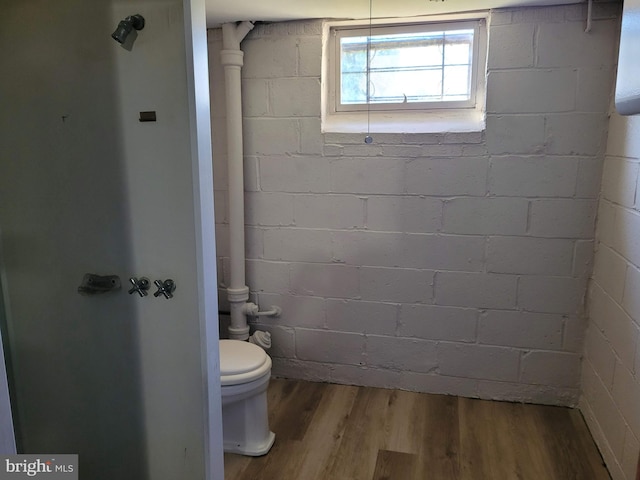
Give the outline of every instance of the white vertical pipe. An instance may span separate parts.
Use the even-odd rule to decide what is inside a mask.
[[[245,340],[250,336],[244,306],[249,297],[249,290],[245,283],[244,195],[243,166],[242,106],[241,93],[241,70],[244,54],[240,49],[240,42],[253,27],[252,22],[243,22],[239,24],[224,24],[222,28],[223,34],[223,49],[221,53],[221,61],[225,71],[227,134],[227,144],[229,188],[230,273],[230,278],[227,292],[230,305],[231,323],[229,329],[230,339]]]

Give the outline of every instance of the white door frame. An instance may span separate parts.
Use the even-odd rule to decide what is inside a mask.
[[[196,232],[199,290],[198,294],[201,337],[205,403],[205,416],[207,424],[205,428],[205,474],[207,480],[224,480],[219,349],[217,286],[215,240],[215,223],[213,203],[213,186],[212,153],[206,20],[205,0],[184,0],[190,119],[191,123],[191,144],[193,171],[194,205]]]

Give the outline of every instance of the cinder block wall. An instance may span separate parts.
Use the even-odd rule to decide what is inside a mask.
[[[640,116],[624,117],[614,114],[611,119],[607,151],[605,161],[597,228],[595,266],[588,297],[589,322],[582,373],[583,395],[579,405],[602,452],[614,480],[634,480],[640,446],[640,348],[640,222]]]
[[[592,33],[585,34],[586,5],[492,11],[489,34],[486,132],[458,134],[375,134],[372,146],[363,144],[364,135],[320,133],[321,20],[258,25],[244,41],[245,63],[243,70],[246,184],[247,278],[254,300],[262,306],[281,305],[283,316],[253,325],[273,333],[273,374],[289,377],[509,400],[571,405],[578,401],[581,357],[585,324],[583,302],[591,266],[596,209],[608,121],[607,113],[614,70],[618,24],[618,5],[597,2]],[[228,245],[223,71],[220,65],[221,30],[209,31],[218,248],[221,281],[228,279]]]

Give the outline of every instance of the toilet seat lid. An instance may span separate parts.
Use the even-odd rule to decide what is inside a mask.
[[[236,376],[262,369],[269,360],[268,356],[263,349],[253,344],[247,342],[236,340],[220,340],[220,368],[221,376]]]

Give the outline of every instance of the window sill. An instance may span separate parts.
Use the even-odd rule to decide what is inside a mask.
[[[485,129],[485,113],[478,110],[439,110],[426,112],[370,112],[369,118],[366,112],[330,114],[325,115],[322,120],[322,133],[364,133],[368,131],[372,133],[417,133],[480,132]]]

